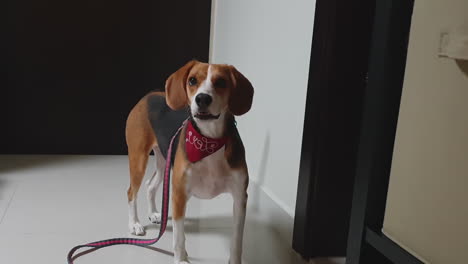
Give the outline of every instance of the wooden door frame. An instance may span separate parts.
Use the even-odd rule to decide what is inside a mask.
[[[357,150],[362,103],[366,81],[370,42],[375,0],[359,1],[317,0],[316,4],[307,94],[299,177],[293,238],[293,248],[305,258],[325,256],[344,256],[346,252],[347,239],[355,170],[355,158]],[[333,165],[342,163],[340,168]]]
[[[392,160],[398,118],[406,63],[406,59],[414,0],[377,0],[369,66],[368,88],[366,89],[357,160],[356,177],[354,187],[353,205],[350,226],[347,255],[347,264],[373,264],[377,263],[422,264],[422,262],[388,238],[382,232]]]
[[[323,256],[346,256],[348,264],[422,263],[381,233],[383,223],[390,170],[404,74],[409,33],[414,0],[367,0],[362,2],[330,0],[317,0],[312,45],[300,167],[293,242],[293,248],[306,259]],[[348,164],[346,175],[336,175],[323,168],[329,158],[325,155],[329,144],[323,143],[330,122],[342,122],[345,118],[351,118],[355,125],[349,125],[345,135],[349,141],[347,147],[354,164]],[[330,116],[330,108],[335,100],[348,95],[354,102],[348,102],[349,112],[341,116]],[[326,221],[329,215],[323,213],[331,198],[339,201],[340,221]],[[335,187],[341,184],[347,186],[338,192]],[[351,97],[343,87],[351,89],[354,93]],[[350,41],[343,41],[343,36],[347,36]],[[340,166],[341,160],[336,160],[336,166]],[[343,94],[335,93],[340,90]]]

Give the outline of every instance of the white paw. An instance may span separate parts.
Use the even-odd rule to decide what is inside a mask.
[[[190,264],[189,260],[188,259],[188,255],[186,251],[184,250],[182,251],[183,253],[179,255],[178,252],[175,252],[175,256],[174,263],[177,264]],[[179,256],[181,257],[176,257]],[[178,259],[180,260],[177,260]]]
[[[137,222],[138,223],[129,224],[130,233],[136,235],[140,236],[145,234],[145,232],[144,228],[141,224]]]
[[[149,215],[149,219],[151,223],[160,224],[161,222],[161,214],[159,213],[153,213]]]

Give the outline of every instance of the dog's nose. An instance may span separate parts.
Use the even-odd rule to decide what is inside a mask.
[[[203,93],[201,93],[197,95],[195,99],[196,104],[201,108],[205,108],[209,106],[212,102],[212,97],[210,95]]]

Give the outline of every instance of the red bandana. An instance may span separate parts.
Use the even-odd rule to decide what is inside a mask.
[[[227,140],[227,137],[216,139],[208,138],[200,134],[193,126],[191,121],[188,121],[186,130],[185,147],[187,155],[189,161],[193,163],[198,161],[214,153],[218,150],[222,148],[225,144]]]

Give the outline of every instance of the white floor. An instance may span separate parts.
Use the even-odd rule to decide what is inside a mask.
[[[127,156],[0,156],[0,263],[19,264],[65,263],[68,250],[77,244],[115,237],[128,237],[126,192],[128,185]],[[223,195],[213,200],[203,201],[194,198],[189,202],[186,225],[187,239],[187,249],[192,263],[216,264],[228,262],[229,244],[231,233],[231,198],[227,195]],[[289,245],[281,240],[277,234],[260,221],[253,211],[248,211],[245,234],[243,262],[249,264],[273,263],[277,264],[302,263],[299,257],[291,250]],[[102,249],[78,258],[75,263],[80,264],[101,263],[126,264],[132,263],[145,264],[172,263],[172,240],[171,223],[169,223],[168,232],[152,249],[128,246],[116,246]],[[141,222],[146,226],[148,238],[156,236],[159,226],[149,223],[147,216],[144,185],[139,194],[139,213]],[[336,260],[321,260],[316,263],[343,263],[342,259]],[[154,170],[154,163],[150,162],[147,175]]]

